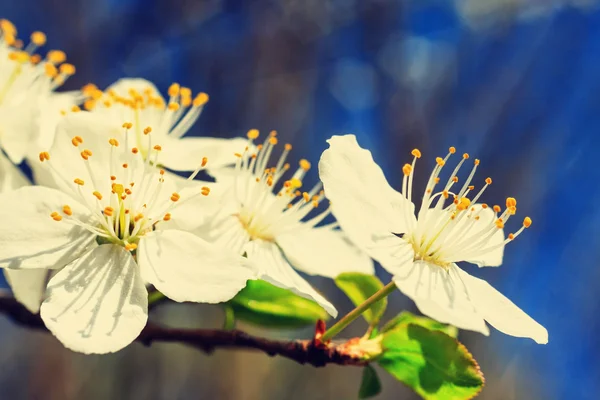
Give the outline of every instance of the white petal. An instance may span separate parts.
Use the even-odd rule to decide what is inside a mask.
[[[474,277],[459,269],[459,273],[468,290],[474,305],[479,313],[493,326],[500,331],[511,336],[531,338],[540,344],[544,344],[548,343],[548,334],[547,330],[484,280]]]
[[[164,100],[160,92],[153,83],[145,79],[141,78],[121,78],[107,88],[106,91],[113,90],[118,96],[125,97],[130,97],[130,90],[132,89],[140,93],[144,93],[145,90],[149,89],[153,92],[153,96],[157,96]]]
[[[36,99],[31,99],[14,106],[4,106],[0,108],[0,144],[12,162],[16,164],[20,164],[27,153],[36,134],[37,121],[39,117],[39,113],[36,106]]]
[[[161,223],[161,225],[167,225],[185,231],[193,231],[204,224],[222,208],[218,194],[214,190],[217,184],[198,180],[188,181],[176,176],[175,174],[169,174],[168,179],[173,179],[179,189],[175,190],[180,194],[181,198],[175,206],[169,211],[171,215],[171,219],[167,224]],[[210,190],[208,197],[202,194],[202,187],[208,187]]]
[[[261,273],[259,278],[279,287],[290,290],[300,296],[306,298],[316,301],[322,307],[333,317],[337,317],[337,311],[333,305],[320,294],[289,265],[281,252],[274,243],[260,240],[255,240],[248,243],[245,248],[248,258],[261,268]]]
[[[396,286],[406,295],[414,301],[421,312],[431,318],[438,320],[439,322],[451,324],[461,329],[471,330],[483,333],[485,335],[489,335],[489,330],[484,321],[483,316],[478,313],[470,297],[464,284],[460,278],[458,266],[453,265],[447,270],[439,266],[420,261],[407,264],[403,272],[393,277]]]
[[[78,104],[83,96],[80,91],[71,91],[62,93],[54,93],[40,101],[40,122],[35,143],[28,155],[34,163],[40,151],[46,151],[53,145],[57,125],[63,117],[61,110],[70,110],[74,105]]]
[[[334,278],[344,272],[358,272],[368,274],[374,274],[373,262],[368,256],[353,245],[349,241],[341,231],[327,228],[303,228],[277,237],[276,242],[282,249],[285,256],[295,268],[312,275],[319,275]]]
[[[8,159],[6,157],[3,152],[0,151],[0,192],[4,192],[10,190],[16,189],[23,186],[30,185],[29,181],[21,171]]]
[[[60,268],[84,253],[89,246],[94,245],[95,235],[83,228],[69,224],[64,221],[55,221],[49,216],[53,211],[61,212],[64,205],[70,205],[73,212],[73,216],[85,221],[90,218],[89,211],[65,194],[57,190],[38,186],[26,186],[14,191],[8,192],[0,196],[0,221],[0,263],[7,263],[9,268]]]
[[[199,167],[202,161],[203,157],[207,157],[208,161],[207,168],[218,168],[227,165],[235,164],[236,160],[235,153],[242,153],[248,144],[247,140],[243,138],[236,138],[230,139],[203,137],[187,137],[179,139],[163,139],[164,145],[160,157],[160,163],[171,169],[181,171],[192,171]]]
[[[227,301],[236,295],[246,284],[247,280],[256,278],[256,270],[247,259],[224,248],[207,242],[191,233],[177,230],[166,230],[151,232],[141,238],[137,252],[137,257],[144,279],[152,284],[169,298],[178,302],[189,301],[205,303],[217,303]]]
[[[45,269],[40,269],[18,270],[3,268],[4,275],[12,290],[14,297],[30,311],[38,314],[44,295],[49,276],[49,271]]]
[[[373,257],[377,259],[379,253],[370,251],[369,247],[375,247],[376,238],[395,233],[404,233],[415,220],[414,213],[414,205],[389,185],[381,169],[374,161],[370,152],[361,148],[358,144],[354,135],[334,136],[328,140],[330,147],[322,154],[319,164],[319,173],[324,185],[325,195],[331,200],[333,213],[344,231],[352,241],[369,253]]]
[[[75,351],[86,353],[108,353],[118,351],[132,342],[145,326],[147,319],[147,292],[133,257],[119,245],[106,244],[97,247],[58,272],[49,282],[47,296],[41,307],[41,315],[48,329],[67,347]]]

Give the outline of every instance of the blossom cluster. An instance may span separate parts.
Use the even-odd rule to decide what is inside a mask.
[[[174,83],[164,97],[152,83],[140,78],[122,79],[103,90],[90,83],[77,92],[55,92],[75,70],[62,51],[49,50],[44,57],[35,52],[47,42],[44,33],[34,32],[26,47],[18,37],[16,28],[8,20],[0,20],[0,264],[17,300],[33,312],[39,312],[48,329],[68,348],[85,353],[111,353],[128,345],[140,334],[148,319],[148,286],[177,302],[219,303],[230,300],[251,280],[260,279],[314,301],[335,317],[337,308],[296,271],[333,278],[344,272],[374,273],[373,259],[391,274],[396,287],[415,302],[421,313],[464,329],[490,334],[485,321],[506,334],[547,342],[547,331],[489,284],[468,274],[455,263],[464,261],[482,266],[500,266],[505,246],[532,224],[526,216],[517,232],[505,235],[505,226],[516,213],[516,199],[507,197],[505,209],[478,201],[492,181],[489,177],[475,191],[475,173],[480,160],[471,161],[468,154],[458,157],[453,147],[444,158],[437,157],[416,215],[412,180],[421,151],[412,150],[413,160],[402,168],[404,178],[400,192],[391,187],[369,151],[360,147],[354,135],[333,136],[319,163],[320,182],[310,186],[304,179],[312,164],[303,158],[293,168],[290,144],[283,144],[275,130],[265,135],[251,128],[245,136],[228,139],[185,136],[201,114],[210,97]],[[16,167],[24,161],[32,168],[33,183]],[[441,179],[453,158],[460,158],[446,182]],[[458,172],[469,164],[473,165],[464,182],[459,183]]]

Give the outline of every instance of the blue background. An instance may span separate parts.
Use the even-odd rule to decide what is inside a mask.
[[[481,399],[597,399],[600,379],[598,316],[600,206],[599,165],[600,143],[600,12],[591,1],[488,1],[417,1],[384,0],[264,1],[121,0],[80,2],[23,0],[0,3],[0,17],[12,19],[24,39],[35,29],[48,33],[48,48],[62,48],[78,71],[64,87],[71,90],[92,81],[102,89],[121,77],[145,77],[164,91],[172,81],[210,94],[210,101],[190,134],[230,137],[243,134],[249,129],[278,130],[281,138],[294,144],[294,156],[316,162],[331,134],[355,133],[362,146],[370,149],[392,183],[399,187],[402,165],[410,160],[410,150],[416,146],[425,154],[417,168],[417,181],[425,181],[435,157],[444,154],[451,145],[482,160],[478,179],[490,176],[495,180],[483,201],[502,204],[506,196],[516,196],[521,216],[530,215],[535,224],[507,248],[502,268],[467,271],[485,278],[548,329],[551,342],[545,346],[493,332],[489,338],[463,331],[460,337],[480,363],[488,381]],[[91,358],[69,352],[48,335],[23,331],[4,319],[0,320],[0,386],[9,398],[224,398],[353,398],[358,387],[359,369],[329,367],[322,371],[255,354],[219,352],[210,357],[177,345],[158,345],[148,350],[137,343],[115,355]],[[221,315],[212,307],[167,305],[152,317],[176,326],[214,326]],[[329,295],[343,312],[351,307],[328,280],[317,278],[311,281]],[[381,398],[413,398],[411,392],[387,377]],[[403,308],[414,309],[414,305],[399,293],[393,294],[389,317]],[[308,330],[286,334],[294,337],[310,335]],[[349,333],[359,334],[364,327],[358,323]]]

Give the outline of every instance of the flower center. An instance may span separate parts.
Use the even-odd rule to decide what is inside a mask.
[[[83,139],[79,136],[72,137],[71,143],[75,151],[75,156],[81,159],[84,167],[74,179],[66,176],[49,161],[49,167],[63,184],[71,190],[82,205],[86,207],[91,215],[91,219],[75,215],[70,205],[65,205],[61,212],[52,212],[51,217],[57,221],[65,221],[85,228],[97,235],[99,242],[120,244],[130,251],[136,250],[140,237],[154,229],[158,222],[171,220],[171,211],[180,201],[181,195],[175,190],[174,182],[166,182],[164,170],[153,167],[158,164],[158,156],[162,149],[160,145],[151,146],[151,134],[152,128],[148,127],[142,130],[148,142],[147,147],[153,149],[145,160],[136,147],[128,147],[128,138],[132,123],[124,123],[125,133],[125,146],[121,146],[118,140],[114,138],[108,139],[108,148],[94,150],[109,152],[108,165],[92,164],[93,154],[91,150],[85,148],[80,152]],[[205,156],[200,165],[188,179],[192,179],[208,164]],[[42,162],[50,160],[50,153],[42,152],[39,157]],[[209,195],[209,187],[202,187],[197,195]]]
[[[0,60],[0,69],[10,72],[0,77],[0,105],[11,99],[18,102],[26,100],[29,93],[36,95],[49,93],[64,83],[68,77],[75,73],[75,66],[65,63],[66,57],[64,52],[56,50],[49,51],[44,59],[38,54],[33,53],[46,43],[46,37],[44,33],[38,31],[31,33],[30,42],[23,50],[23,42],[17,38],[17,30],[11,22],[5,19],[0,19],[0,53],[8,52],[8,57]]]
[[[305,220],[313,210],[317,209],[325,197],[320,183],[316,185],[308,192],[301,192],[302,181],[312,165],[306,160],[301,160],[298,168],[289,179],[283,180],[284,174],[290,169],[290,165],[285,162],[293,146],[286,144],[282,153],[274,167],[268,167],[271,155],[278,142],[277,133],[273,130],[262,144],[255,145],[254,140],[258,138],[259,134],[258,130],[250,130],[247,135],[249,142],[243,154],[236,153],[237,159],[235,170],[235,178],[233,188],[233,200],[237,204],[239,211],[237,215],[243,228],[247,231],[251,239],[259,239],[271,241],[279,234],[302,227],[314,227],[330,213],[329,207],[311,218]]]
[[[436,157],[436,164],[429,178],[416,221],[408,213],[408,208],[405,209],[408,228],[403,238],[411,244],[415,253],[415,260],[423,260],[446,268],[453,262],[475,259],[504,246],[518,236],[523,230],[531,225],[531,219],[526,217],[521,228],[504,239],[503,230],[506,223],[516,212],[516,199],[510,197],[506,199],[506,207],[504,211],[497,205],[490,208],[486,203],[476,203],[492,182],[492,178],[486,178],[483,187],[474,195],[475,186],[470,184],[481,161],[476,159],[466,181],[459,187],[458,171],[469,158],[468,153],[464,154],[445,184],[440,189],[440,174],[450,157],[457,151],[452,146],[445,158]],[[416,149],[411,152],[414,157],[412,164],[404,164],[403,172],[402,194],[408,201],[412,201],[412,182],[416,161],[422,154]],[[499,235],[503,236],[501,240],[496,240]]]

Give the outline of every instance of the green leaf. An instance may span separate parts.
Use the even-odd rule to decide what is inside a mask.
[[[343,291],[356,306],[361,304],[378,291],[383,288],[383,284],[376,276],[359,273],[341,273],[335,280],[336,285]],[[377,325],[387,306],[387,298],[384,298],[374,304],[366,311],[362,315],[371,326]]]
[[[394,318],[386,323],[382,329],[382,333],[392,330],[404,325],[415,324],[434,331],[441,331],[454,338],[456,338],[458,334],[458,329],[453,326],[444,324],[426,317],[421,316],[417,316],[407,311],[404,311]]]
[[[363,370],[363,373],[361,385],[358,395],[359,399],[366,399],[375,396],[381,392],[381,384],[378,376],[374,368],[370,365],[366,365]]]
[[[477,363],[465,347],[455,339],[438,330],[430,330],[423,326],[412,323],[407,324],[399,324],[385,333],[382,341],[383,353],[378,360],[379,365],[399,380],[415,390],[422,398],[430,400],[460,400],[473,398],[480,392],[484,384],[484,379]]]
[[[329,314],[315,302],[301,297],[287,290],[279,288],[264,281],[258,280],[251,280],[243,290],[227,303],[233,310],[236,319],[252,323],[263,327],[278,328],[296,328],[315,324],[319,319],[324,320],[329,319]]]

